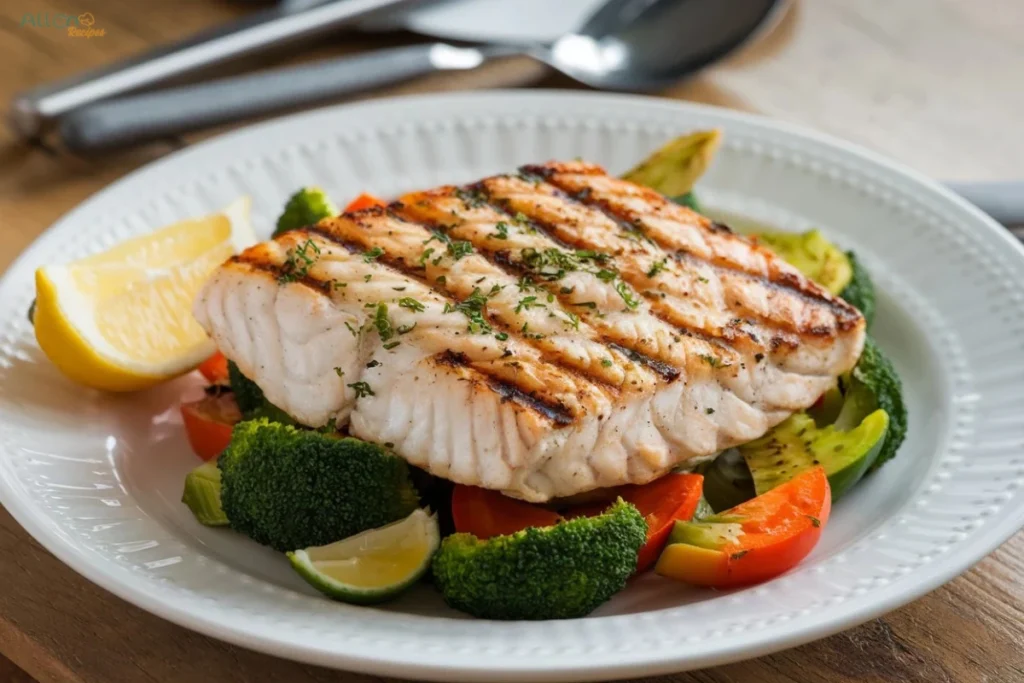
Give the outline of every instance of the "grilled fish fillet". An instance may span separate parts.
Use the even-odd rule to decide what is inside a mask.
[[[334,420],[357,437],[388,444],[410,463],[451,481],[499,490],[511,496],[538,502],[616,485],[647,482],[682,464],[695,464],[726,448],[758,438],[793,412],[806,408],[859,359],[866,325],[858,310],[829,294],[767,250],[648,189],[607,175],[601,167],[581,162],[553,162],[461,187],[448,186],[407,195],[390,206],[341,215],[250,248],[217,270],[196,300],[194,314],[223,352],[263,389],[268,400],[314,428]]]

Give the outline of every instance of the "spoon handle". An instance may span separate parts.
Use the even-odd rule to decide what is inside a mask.
[[[60,120],[59,133],[65,146],[72,151],[89,152],[116,148],[291,109],[322,103],[347,95],[395,83],[441,70],[473,69],[489,57],[513,51],[455,47],[441,42],[388,49],[362,55],[330,59],[319,62],[129,96],[97,103],[72,111]]]

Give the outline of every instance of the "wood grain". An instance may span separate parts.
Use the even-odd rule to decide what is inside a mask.
[[[1009,178],[1020,174],[1024,143],[1019,127],[1024,106],[1024,4],[1016,0],[807,0],[797,3],[771,35],[708,72],[662,94],[758,112],[818,128],[875,148],[935,177],[963,179]],[[12,662],[42,683],[122,683],[208,680],[229,683],[273,681],[370,683],[381,679],[305,666],[227,645],[172,625],[119,600],[68,569],[31,539],[6,512],[0,510],[0,584],[0,675],[0,680],[22,683],[26,678]],[[831,638],[750,662],[652,679],[647,683],[1016,683],[1024,680],[1024,534],[1019,534],[968,573],[903,609]],[[69,12],[60,0],[33,0],[29,9],[7,2],[0,9],[0,97],[5,101],[15,92],[189,33],[250,9],[250,3],[207,0],[144,3],[137,0],[92,0],[88,8],[107,31],[105,38],[74,42],[58,31],[18,26],[22,12]],[[0,264],[2,269],[44,228],[80,201],[122,175],[173,149],[162,143],[103,158],[85,159],[19,146],[5,129],[0,132]],[[455,77],[430,77],[388,92],[405,92],[539,84],[551,87],[574,87],[567,79],[551,75],[531,62],[516,60]],[[289,62],[409,41],[409,36],[374,37],[347,35],[287,57]],[[190,143],[217,131],[187,137]]]

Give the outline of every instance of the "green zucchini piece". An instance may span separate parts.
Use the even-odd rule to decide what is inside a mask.
[[[838,294],[846,289],[853,279],[853,267],[847,255],[829,241],[816,229],[803,233],[765,232],[755,235],[758,241],[833,294]]]
[[[722,138],[722,132],[718,129],[698,131],[676,138],[657,150],[646,159],[621,177],[626,180],[648,187],[668,197],[682,197],[691,191],[698,178],[702,175],[710,164],[718,148]]]

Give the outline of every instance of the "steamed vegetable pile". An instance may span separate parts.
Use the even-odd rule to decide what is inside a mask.
[[[392,599],[428,573],[450,607],[487,619],[559,619],[585,616],[622,589],[630,577],[653,569],[656,574],[698,586],[726,588],[768,580],[794,567],[813,549],[828,521],[832,504],[895,455],[908,429],[899,376],[870,336],[858,364],[809,410],[792,415],[761,438],[725,452],[692,472],[674,472],[647,485],[618,487],[584,503],[541,506],[509,498],[497,492],[444,482],[410,466],[386,447],[341,435],[332,425],[315,431],[301,426],[266,399],[259,387],[219,353],[199,368],[211,383],[203,400],[181,406],[192,448],[206,461],[186,476],[183,500],[201,525],[226,526],[285,554],[302,578],[332,598],[362,605]],[[860,309],[870,325],[874,314],[874,291],[869,275],[853,253],[840,250],[816,230],[801,234],[763,232],[752,236],[833,293]],[[721,139],[719,131],[701,131],[672,141],[626,175],[694,209],[703,205],[694,185],[710,164]],[[275,235],[339,213],[335,204],[318,188],[304,188],[290,198],[276,226]],[[345,208],[352,211],[382,203],[365,194]]]

